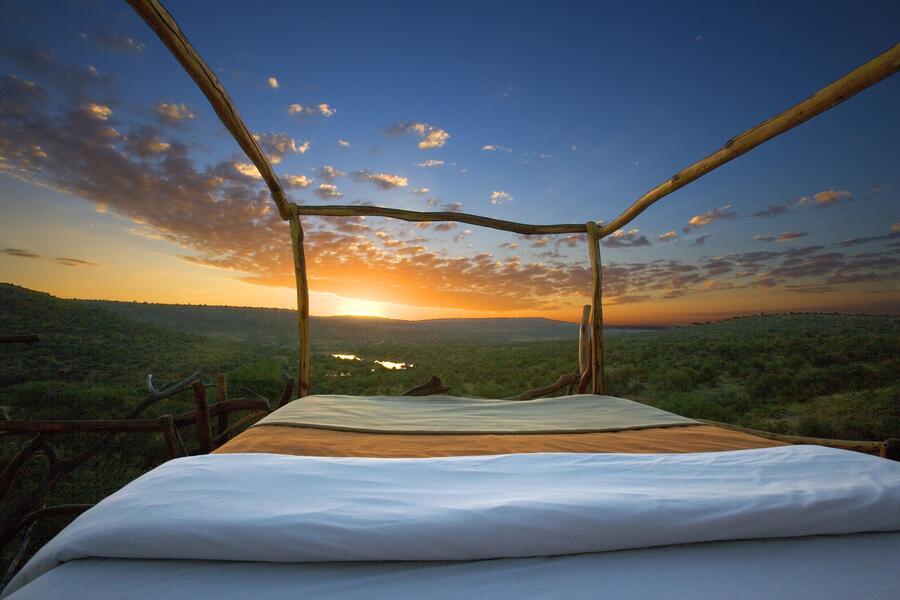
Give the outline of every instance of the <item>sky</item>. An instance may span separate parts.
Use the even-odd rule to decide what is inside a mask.
[[[416,210],[454,210],[531,223],[610,221],[646,191],[724,144],[726,140],[791,106],[900,41],[900,2],[690,3],[520,2],[512,12],[506,2],[269,2],[169,2],[167,8],[225,86],[294,201],[303,204],[368,204]],[[0,280],[70,298],[296,308],[289,234],[258,175],[183,69],[126,3],[101,0],[38,3],[10,0],[0,5]],[[900,314],[900,76],[895,76],[670,195],[602,243],[604,314],[609,325],[676,324],[764,312],[805,310]],[[306,219],[304,223],[312,315],[352,314],[403,318],[531,316],[577,321],[591,289],[587,247],[582,235],[522,236],[458,224],[420,224],[376,218]]]

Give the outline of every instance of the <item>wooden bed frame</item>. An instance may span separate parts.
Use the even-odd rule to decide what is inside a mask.
[[[490,218],[459,212],[423,212],[372,206],[329,205],[321,206],[301,206],[289,201],[270,162],[245,124],[223,86],[159,0],[127,0],[171,52],[205,95],[222,122],[260,173],[282,218],[290,223],[298,309],[298,357],[297,380],[299,397],[308,396],[310,379],[309,304],[303,229],[299,216],[355,217],[362,216],[386,217],[416,222],[451,221],[527,235],[586,234],[592,274],[592,285],[588,336],[584,345],[590,348],[588,365],[581,364],[580,389],[585,390],[589,381],[594,394],[604,394],[604,382],[601,255],[599,241],[624,227],[655,202],[757,146],[799,125],[897,72],[900,68],[900,44],[896,45],[792,107],[728,140],[722,148],[683,169],[642,196],[608,224],[589,221],[583,224],[527,224]]]

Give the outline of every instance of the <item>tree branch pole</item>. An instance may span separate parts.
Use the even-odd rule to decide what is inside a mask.
[[[291,205],[290,225],[297,296],[298,346],[297,392],[299,397],[306,397],[309,393],[311,362],[309,343],[309,298],[303,239],[303,231],[295,205]]]
[[[332,205],[310,206],[295,206],[298,214],[306,216],[320,216],[341,217],[368,216],[392,218],[414,222],[424,222],[447,221],[458,222],[526,235],[560,234],[585,233],[584,224],[529,224],[497,219],[459,212],[428,212],[397,209],[375,206],[351,205]]]
[[[592,392],[596,394],[605,394],[603,354],[604,350],[602,308],[602,274],[599,244],[599,227],[597,223],[590,221],[586,225],[592,276],[591,314],[590,330],[591,334],[591,358]]]
[[[176,22],[162,4],[157,0],[126,0],[155,33],[205,95],[221,121],[250,160],[255,165],[270,191],[273,200],[282,219],[287,220],[290,214],[288,202],[282,186],[269,161],[241,117],[230,97],[218,79],[180,29]]]
[[[731,139],[719,150],[683,169],[667,180],[646,193],[620,215],[600,230],[600,238],[604,237],[624,227],[655,202],[715,169],[767,141],[811,119],[897,72],[900,68],[900,43],[832,83],[796,105]]]

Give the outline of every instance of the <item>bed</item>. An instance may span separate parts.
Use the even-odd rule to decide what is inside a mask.
[[[834,448],[788,445],[711,426],[621,398],[581,395],[520,402],[449,397],[384,397],[310,396],[284,406],[212,454],[172,460],[139,478],[76,519],[30,561],[3,592],[9,598],[399,598],[688,598],[717,597],[818,598],[841,597],[895,598],[900,596],[900,463]]]

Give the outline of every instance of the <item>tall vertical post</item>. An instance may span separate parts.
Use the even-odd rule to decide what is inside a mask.
[[[591,315],[591,356],[592,390],[594,394],[605,394],[603,354],[604,350],[603,335],[602,300],[602,277],[599,241],[599,225],[591,220],[586,225],[592,276]]]
[[[309,341],[309,300],[308,287],[303,240],[303,232],[295,205],[291,204],[290,224],[297,297],[298,345],[298,358],[297,387],[298,397],[303,397],[309,394],[310,372],[311,367]]]
[[[591,343],[590,321],[591,317],[591,305],[584,305],[579,328],[579,360],[578,367],[579,375],[590,369]]]

